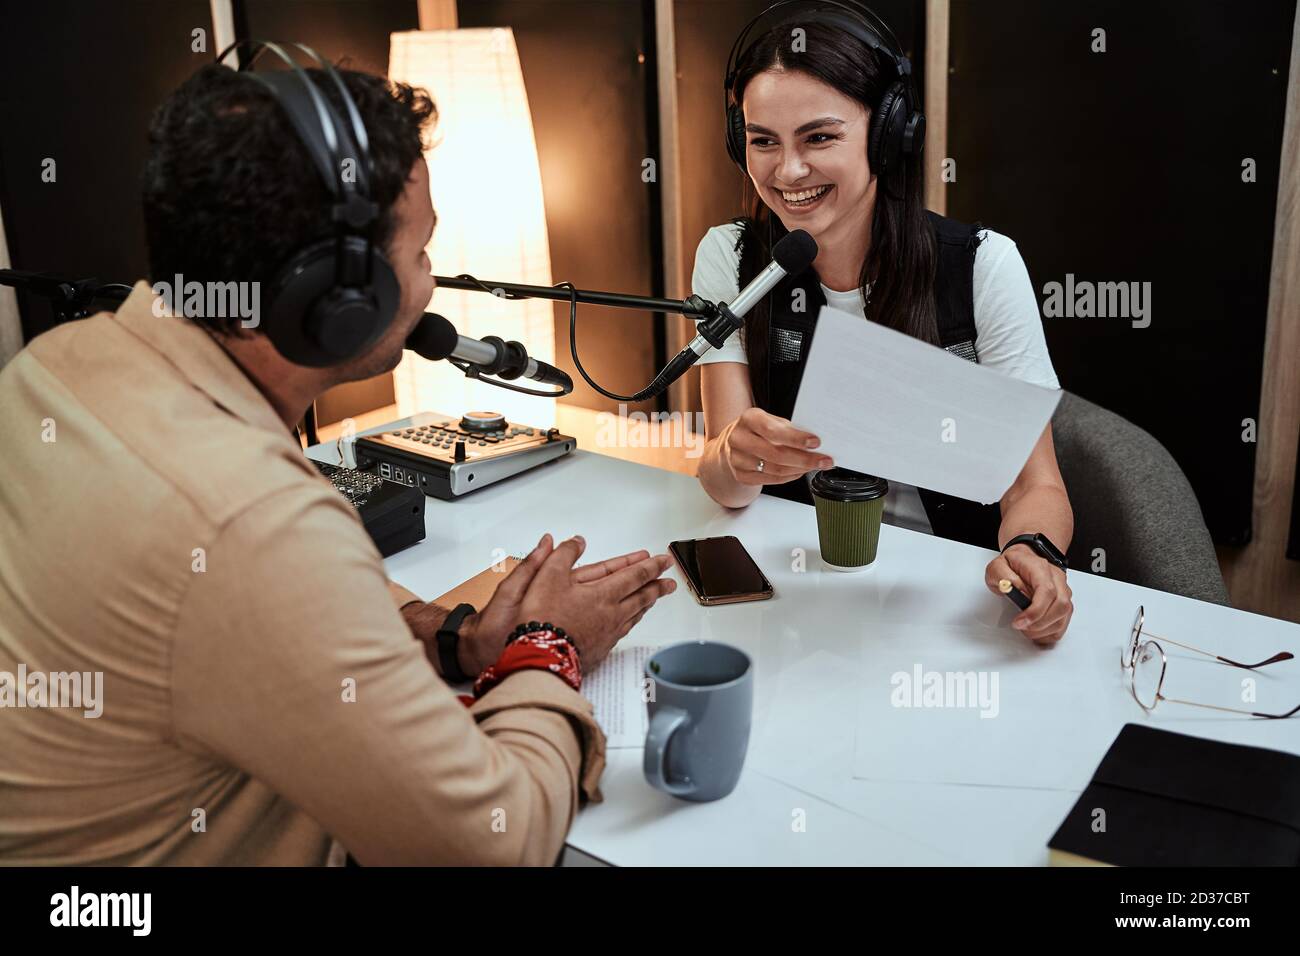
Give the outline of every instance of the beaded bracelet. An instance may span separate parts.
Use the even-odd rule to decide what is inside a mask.
[[[570,644],[581,658],[581,651],[576,643],[562,627],[555,626],[548,622],[531,621],[517,625],[507,638],[506,646],[526,634],[544,632],[549,632],[557,638],[564,640]]]

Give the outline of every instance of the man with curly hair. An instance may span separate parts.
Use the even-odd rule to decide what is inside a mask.
[[[448,612],[387,581],[379,555],[350,507],[305,459],[292,430],[312,401],[329,387],[391,371],[435,288],[425,250],[436,225],[421,134],[436,112],[427,93],[361,73],[338,71],[366,126],[373,163],[368,192],[378,208],[373,235],[401,285],[396,315],[378,342],[353,358],[320,369],[291,363],[254,321],[163,307],[151,283],[140,282],[119,310],[60,326],[37,338],[0,373],[0,440],[8,467],[0,498],[0,852],[6,864],[323,864],[346,848],[360,864],[553,864],[580,800],[597,798],[605,739],[578,687],[582,678],[671,586],[667,556],[637,552],[577,568],[581,537],[553,546],[549,534],[499,586],[493,601],[461,622],[456,671],[479,679],[467,708],[442,678],[434,637]],[[152,124],[143,200],[152,281],[264,287],[297,250],[334,234],[329,187],[289,125],[285,109],[255,77],[214,64],[193,75],[160,106]],[[344,104],[328,75],[306,71],[342,117]],[[517,624],[545,620],[549,636],[510,640]]]

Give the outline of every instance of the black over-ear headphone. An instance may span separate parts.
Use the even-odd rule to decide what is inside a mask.
[[[266,49],[288,63],[290,70],[247,74],[271,92],[282,108],[332,196],[331,215],[336,234],[295,251],[278,269],[263,297],[263,329],[279,352],[295,364],[319,368],[342,363],[370,349],[393,322],[400,300],[400,284],[390,263],[373,241],[378,207],[369,194],[373,170],[365,126],[340,76],[310,48],[298,43],[289,44],[312,58],[333,83],[348,114],[347,126],[307,73],[276,42],[240,40],[216,57],[219,64],[235,49],[247,45],[256,51],[240,70],[246,72]]]
[[[906,158],[920,154],[924,143],[925,117],[917,108],[918,101],[912,83],[912,66],[889,27],[864,5],[853,6],[833,0],[779,0],[748,22],[733,45],[728,59],[724,85],[725,139],[728,154],[743,172],[747,172],[744,109],[731,98],[739,63],[748,48],[745,42],[758,23],[776,12],[798,5],[807,7],[803,14],[809,21],[840,28],[857,38],[870,49],[879,52],[892,67],[895,77],[874,108],[868,136],[868,160],[871,168],[886,184],[901,176]]]

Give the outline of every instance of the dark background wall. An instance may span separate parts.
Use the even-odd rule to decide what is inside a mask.
[[[147,149],[148,121],[158,101],[213,55],[209,4],[204,0],[133,0],[129,3],[88,3],[77,0],[7,1],[0,5],[0,199],[13,268],[133,282],[147,273],[138,184]],[[53,314],[44,299],[19,294],[19,304],[26,341],[53,325]],[[206,29],[208,52],[192,52],[192,29]],[[55,159],[55,182],[42,182],[42,162],[47,158]]]
[[[1048,281],[1151,281],[1151,325],[1139,329],[1123,318],[1046,318],[1046,337],[1062,386],[1114,411],[1152,432],[1175,456],[1195,489],[1212,534],[1222,544],[1249,540],[1255,444],[1242,441],[1242,419],[1257,419],[1279,157],[1295,0],[1242,3],[1102,0],[1080,3],[1028,4],[1011,0],[952,3],[949,93],[949,155],[957,161],[957,181],[947,186],[948,215],[989,225],[1017,241],[1041,301]],[[1090,52],[1091,31],[1106,29],[1107,53]],[[1257,182],[1242,183],[1242,159],[1257,161]]]
[[[389,35],[393,32],[418,29],[418,7],[412,0],[273,0],[234,0],[237,16],[236,29],[243,36],[266,39],[292,39],[310,46],[327,59],[353,69],[383,75],[387,75],[389,52]],[[243,23],[237,21],[242,7]]]

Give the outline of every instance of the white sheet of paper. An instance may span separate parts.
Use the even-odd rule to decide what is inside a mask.
[[[827,307],[822,307],[792,417],[793,424],[820,436],[821,450],[842,467],[986,504],[998,501],[1015,480],[1056,408],[1062,392],[1017,380],[870,321]]]
[[[646,662],[657,647],[620,645],[614,649],[594,671],[583,678],[582,692],[593,705],[595,719],[605,732],[607,749],[643,747],[648,727],[647,707],[642,694]]]

